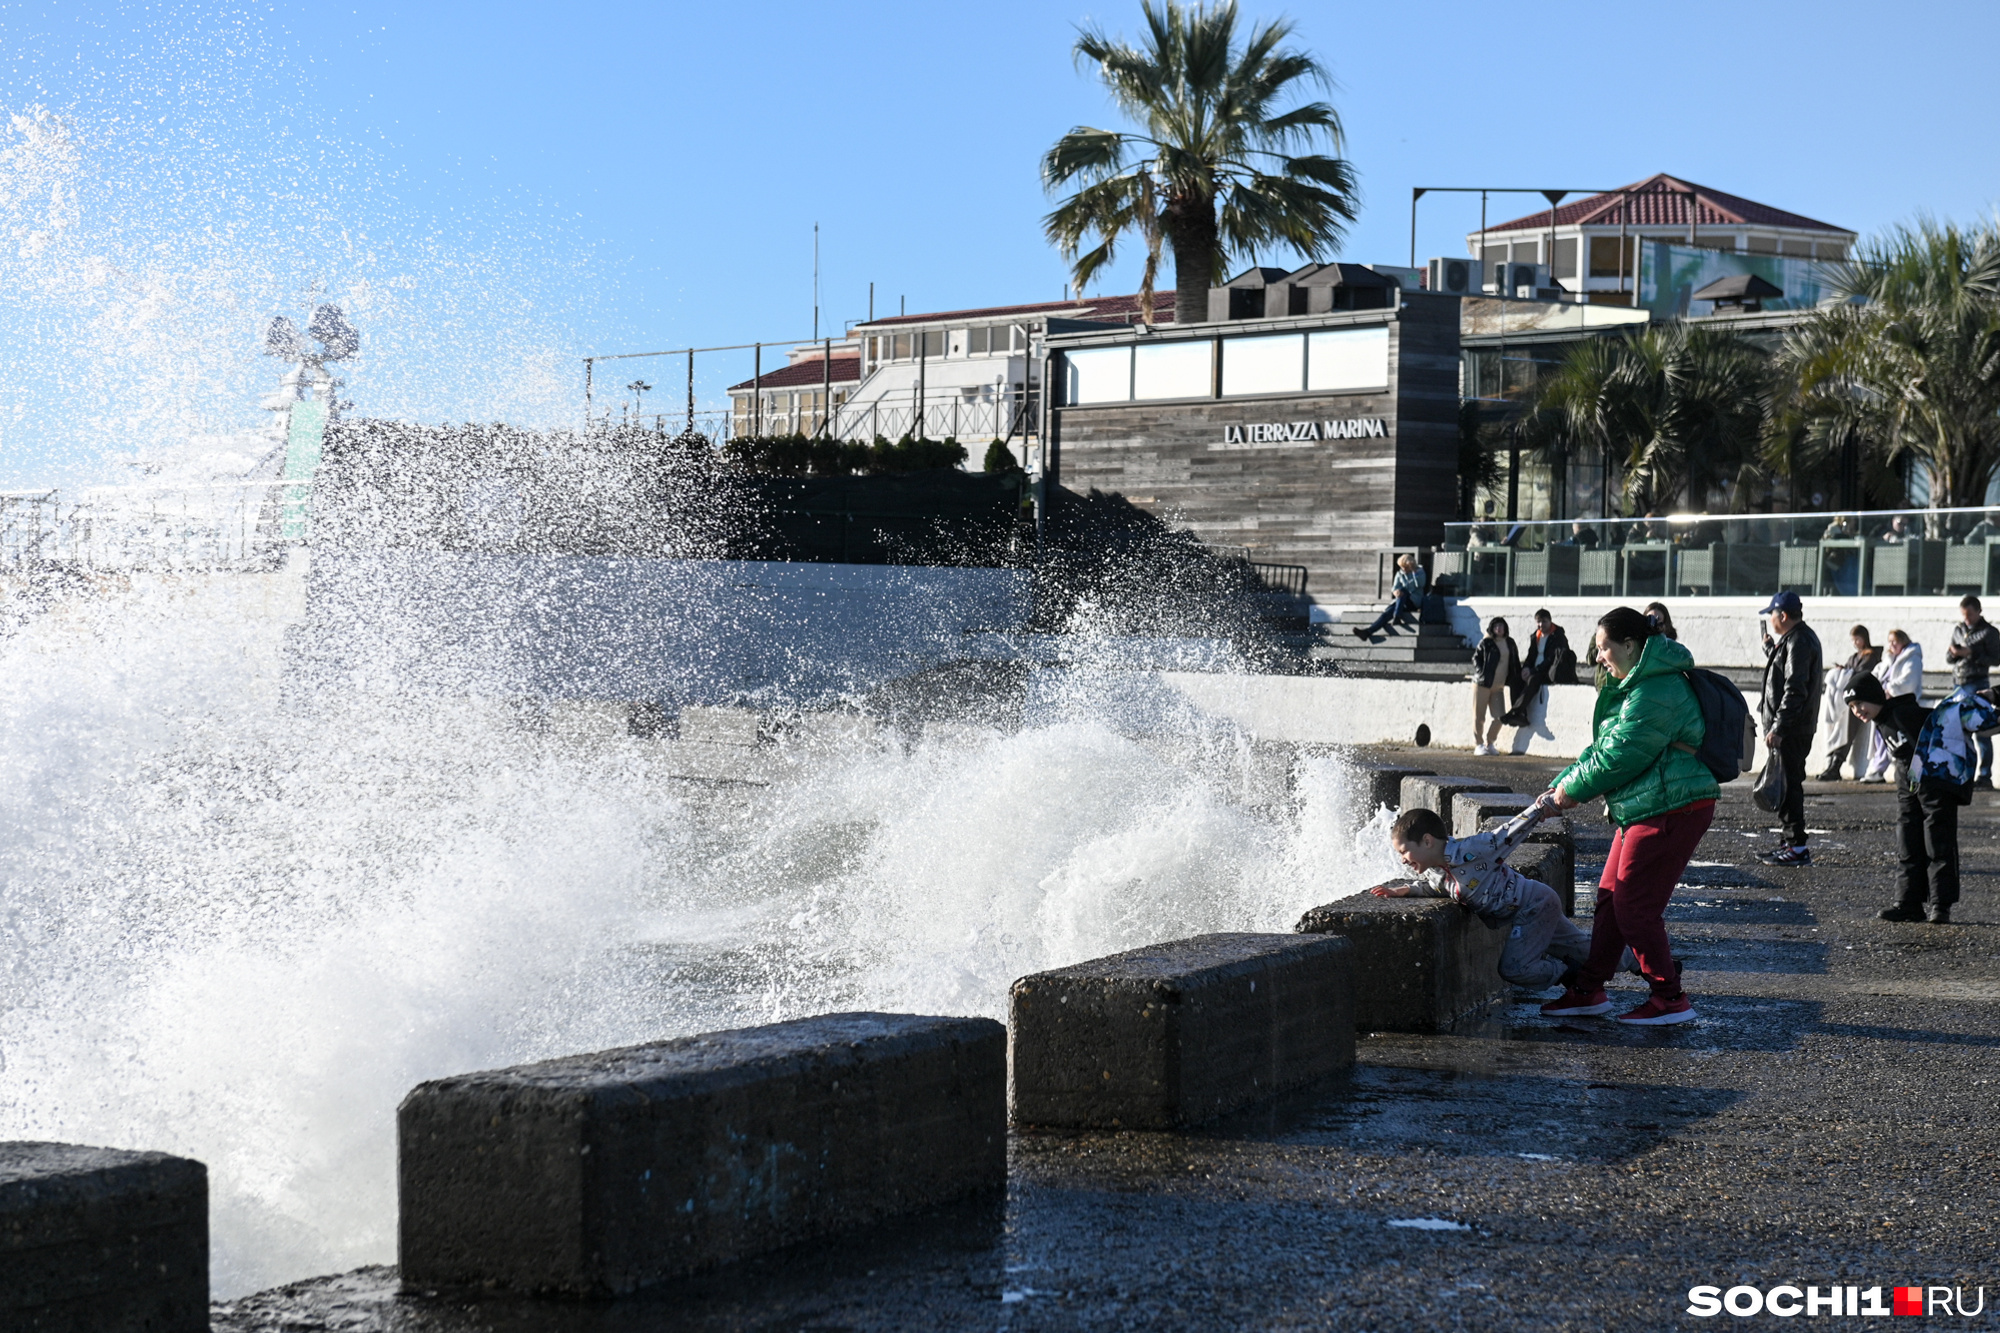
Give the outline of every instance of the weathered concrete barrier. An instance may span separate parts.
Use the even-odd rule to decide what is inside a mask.
[[[746,1255],[1005,1184],[1007,1034],[992,1020],[852,1012],[698,1036],[426,1082],[407,1095],[398,1112],[401,1277],[406,1289],[491,1285],[524,1292],[611,1295]]]
[[[203,1163],[155,1152],[137,1152],[45,1142],[0,1142],[0,1329],[60,1333],[205,1333],[209,1327],[207,1177]]]
[[[1453,818],[1453,800],[1460,793],[1489,792],[1509,792],[1507,784],[1461,775],[1411,775],[1401,780],[1399,809],[1403,811],[1420,808],[1432,810],[1440,815],[1450,828]]]
[[[1451,802],[1451,812],[1446,821],[1453,837],[1465,837],[1480,830],[1491,819],[1505,820],[1513,818],[1534,803],[1535,796],[1509,791],[1454,792]]]
[[[1364,892],[1314,909],[1304,915],[1294,929],[1300,933],[1345,935],[1352,943],[1356,1026],[1367,1031],[1434,1032],[1511,991],[1497,971],[1506,932],[1486,926],[1478,917],[1448,900],[1436,898],[1378,898]]]
[[[1354,978],[1347,940],[1264,934],[1215,934],[1142,948],[1022,978],[1011,989],[1010,1026],[1014,1121],[1025,1127],[1162,1129],[1195,1124],[1343,1071],[1354,1059]]]
[[[1356,761],[1354,766],[1360,776],[1361,795],[1367,807],[1359,813],[1365,818],[1372,818],[1375,811],[1385,806],[1393,810],[1401,810],[1403,781],[1410,778],[1432,776],[1432,771],[1414,767],[1368,761]]]

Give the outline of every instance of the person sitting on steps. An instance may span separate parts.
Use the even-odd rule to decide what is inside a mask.
[[[1410,554],[1397,557],[1398,572],[1393,582],[1391,599],[1375,622],[1365,629],[1357,627],[1352,631],[1356,637],[1365,640],[1382,631],[1393,621],[1408,628],[1413,622],[1411,618],[1420,612],[1426,585],[1425,571]]]

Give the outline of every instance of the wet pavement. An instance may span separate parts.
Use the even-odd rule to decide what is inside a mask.
[[[1933,1286],[1980,1288],[2000,1303],[2000,1126],[2000,798],[1982,792],[1962,821],[1966,896],[1953,926],[1883,924],[1873,914],[1892,899],[1894,800],[1882,787],[1811,785],[1815,866],[1780,870],[1755,863],[1771,822],[1732,789],[1670,910],[1670,927],[1701,1019],[1673,1029],[1623,1029],[1607,1019],[1543,1020],[1528,1001],[1480,1017],[1448,1036],[1365,1035],[1353,1078],[1196,1132],[1016,1135],[1007,1193],[834,1242],[803,1246],[613,1304],[564,1304],[397,1297],[393,1269],[371,1269],[217,1306],[215,1329],[413,1333],[639,1333],[652,1330],[1071,1329],[1666,1329],[1767,1322],[1684,1315],[1689,1286]],[[1444,771],[1504,775],[1523,791],[1554,770],[1544,761],[1409,750],[1395,757]],[[1601,866],[1609,833],[1596,806],[1576,827],[1580,886]],[[1980,1327],[1993,1313],[1909,1325]]]

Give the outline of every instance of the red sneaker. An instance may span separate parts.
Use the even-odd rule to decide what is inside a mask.
[[[1587,992],[1573,988],[1567,988],[1560,997],[1541,1006],[1540,1011],[1544,1016],[1559,1017],[1567,1016],[1600,1015],[1608,1012],[1612,1006],[1602,988]]]
[[[1688,998],[1684,994],[1669,1000],[1664,1000],[1656,995],[1649,998],[1646,1002],[1626,1013],[1618,1016],[1618,1022],[1634,1025],[1671,1025],[1693,1020],[1696,1015]]]

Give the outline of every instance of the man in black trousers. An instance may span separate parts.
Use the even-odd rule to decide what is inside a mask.
[[[1879,680],[1864,673],[1851,679],[1843,699],[1854,716],[1874,723],[1891,756],[1899,807],[1898,837],[1902,887],[1898,902],[1878,914],[1882,920],[1901,922],[1925,921],[1925,901],[1930,899],[1932,924],[1947,924],[1959,894],[1958,809],[1970,801],[1970,784],[1952,784],[1948,775],[1927,771],[1913,789],[1910,780],[1911,760],[1918,738],[1932,711],[1907,694],[1888,699]]]
[[[1767,657],[1759,715],[1766,746],[1780,758],[1785,778],[1785,791],[1781,812],[1781,841],[1777,848],[1758,855],[1759,861],[1778,866],[1810,866],[1804,810],[1806,768],[1824,686],[1821,644],[1814,632],[1805,622],[1801,601],[1794,591],[1776,593],[1762,613],[1768,620],[1763,639]]]

